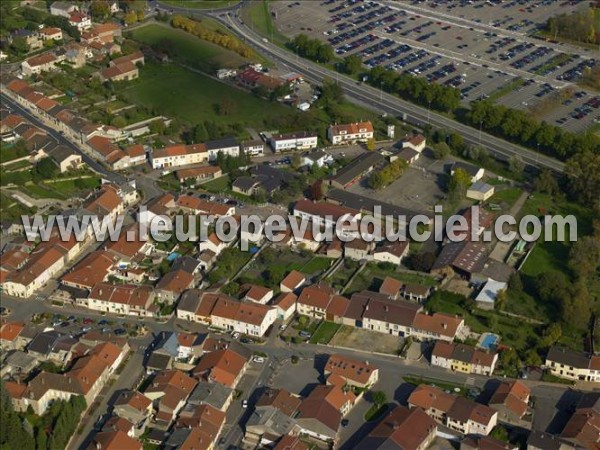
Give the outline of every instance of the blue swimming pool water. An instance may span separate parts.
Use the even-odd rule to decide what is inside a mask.
[[[487,334],[484,338],[481,344],[481,347],[488,350],[495,346],[496,343],[498,339],[496,335],[491,334]]]

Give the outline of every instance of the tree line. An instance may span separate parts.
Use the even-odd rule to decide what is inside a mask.
[[[397,159],[380,170],[374,171],[369,178],[368,183],[370,188],[377,190],[382,189],[401,177],[409,165],[403,160]]]
[[[379,66],[375,66],[364,74],[367,83],[416,104],[444,112],[452,112],[460,106],[460,92],[455,88],[429,82],[425,79],[408,74],[404,74]]]
[[[170,23],[173,27],[181,29],[199,38],[213,43],[238,54],[243,57],[248,58],[252,55],[252,50],[246,45],[241,42],[236,38],[219,31],[220,30],[212,30],[203,25],[201,22],[190,19],[180,15],[174,15]]]
[[[321,63],[327,63],[333,60],[335,56],[332,47],[328,44],[324,43],[319,39],[310,39],[306,34],[299,34],[285,45],[295,53],[302,57]]]
[[[559,127],[548,124],[544,121],[540,122],[524,111],[508,108],[502,105],[496,105],[488,100],[472,101],[470,110],[466,116],[467,122],[474,127],[479,127],[483,130],[517,144],[536,149],[548,155],[564,161],[575,154],[588,151],[600,152],[600,140],[592,132],[579,135],[566,131]]]
[[[600,20],[595,17],[598,13],[597,8],[590,7],[584,10],[572,12],[571,14],[563,14],[549,18],[546,23],[545,29],[548,34],[554,38],[560,37],[574,41],[585,43],[600,43]]]

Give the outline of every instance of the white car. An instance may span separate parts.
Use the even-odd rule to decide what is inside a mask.
[[[263,363],[265,362],[265,358],[260,356],[255,356],[253,359],[254,362],[257,363]]]
[[[236,340],[240,337],[240,333],[238,332],[236,332],[232,335],[233,339],[237,339]]]
[[[242,406],[243,408],[247,408],[248,406],[248,402],[247,400],[243,400],[242,402]]]

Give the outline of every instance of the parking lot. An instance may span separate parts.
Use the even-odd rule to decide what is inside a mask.
[[[320,3],[284,1],[272,3],[271,9],[276,17],[276,25],[285,35],[293,36],[303,33],[330,43],[339,58],[351,55],[359,56],[367,68],[382,66],[396,71],[424,77],[429,81],[457,88],[465,105],[472,101],[489,97],[513,108],[528,110],[541,103],[537,113],[540,119],[575,132],[582,132],[600,118],[598,107],[594,106],[600,99],[576,86],[573,93],[581,92],[579,99],[564,98],[564,103],[545,101],[555,92],[571,86],[580,79],[584,71],[598,63],[597,52],[577,51],[573,48],[530,37],[552,14],[572,12],[577,6],[571,2],[538,1],[534,2],[516,1],[505,3],[497,2],[440,1],[386,2],[347,0],[328,0]],[[527,90],[523,99],[507,98],[517,89],[524,86]]]
[[[129,323],[122,323],[112,318],[93,318],[77,317],[73,315],[55,314],[46,314],[33,322],[47,327],[51,327],[60,332],[75,338],[79,337],[88,332],[93,331],[97,331],[108,336],[123,337],[132,337],[139,336],[146,333],[142,323],[133,325]]]
[[[433,211],[433,205],[439,204],[446,194],[443,190],[445,161],[437,161],[422,155],[415,165],[408,168],[402,176],[381,191],[374,191],[366,186],[367,180],[353,185],[348,190],[354,193],[372,198],[380,199],[395,205],[418,211]]]

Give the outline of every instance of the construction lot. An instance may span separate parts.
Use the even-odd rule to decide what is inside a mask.
[[[585,69],[598,63],[597,52],[576,49],[530,37],[551,15],[574,11],[577,6],[568,2],[515,2],[499,5],[477,2],[471,6],[463,2],[386,2],[346,0],[330,0],[322,2],[298,2],[290,1],[272,2],[271,9],[277,28],[284,34],[291,37],[302,33],[329,43],[340,59],[353,54],[359,56],[367,68],[380,66],[426,78],[428,81],[455,87],[461,91],[461,97],[464,104],[487,97],[513,108],[532,110],[540,119],[563,127],[572,132],[585,132],[591,125],[600,121],[600,97],[575,85]],[[559,101],[546,101],[557,92],[570,87]]]
[[[381,333],[348,326],[342,326],[329,343],[330,346],[348,348],[360,350],[369,349],[370,352],[379,353],[391,354],[395,355],[401,348],[403,344],[403,339],[397,336],[387,335]]]

